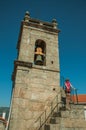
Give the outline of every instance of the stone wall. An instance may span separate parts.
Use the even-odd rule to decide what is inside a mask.
[[[58,37],[58,30],[55,26],[56,22],[56,20],[54,24],[52,23],[46,23],[41,21],[41,25],[39,20],[30,19],[29,15],[30,14],[26,13],[24,21],[22,21],[21,25],[20,34],[18,42],[18,52],[17,61],[24,63],[29,63],[29,61],[32,65],[32,67],[24,66],[22,63],[22,66],[18,64],[18,65],[14,67],[13,89],[12,109],[11,114],[9,129],[12,130],[17,130],[15,129],[22,130],[32,130],[32,125],[34,128],[34,123],[41,114],[51,105],[51,101],[53,100],[58,93],[59,96],[60,86],[60,77],[59,60],[59,56]],[[46,47],[45,50],[46,50],[45,55],[46,65],[35,65],[34,61],[35,49],[35,44],[37,40],[42,41],[44,42]],[[27,16],[27,20],[26,18]]]
[[[82,105],[71,105],[71,110],[69,111],[62,112],[62,114],[61,125],[64,125],[60,127],[62,128],[62,130],[64,129],[63,128],[67,129],[66,128],[69,130],[69,129],[72,130],[70,129],[77,130],[75,129],[81,130],[85,130],[86,128],[86,124],[84,112],[84,106]]]
[[[57,93],[59,93],[59,74],[58,76],[57,72],[48,71],[44,69],[45,70],[41,70],[36,68],[29,69],[22,67],[18,67],[16,76],[14,92],[13,94],[14,94],[13,102],[12,107],[11,122],[10,122],[11,126],[12,124],[14,125],[10,127],[15,129],[19,127],[21,128],[21,130],[29,128],[47,107],[50,107],[51,103],[51,102]],[[25,125],[22,126],[22,125],[23,124]],[[28,123],[28,127],[27,125]]]
[[[74,105],[72,103],[71,108],[70,110],[66,110],[62,111],[61,109],[60,113],[61,111],[61,116],[60,117],[56,114],[52,115],[52,117],[50,119],[50,123],[46,125],[45,124],[44,130],[86,130],[86,122],[84,112],[84,105],[78,105],[80,104]]]
[[[46,69],[56,70],[59,71],[59,53],[58,38],[57,33],[51,32],[50,34],[50,32],[46,30],[46,31],[41,30],[41,29],[29,27],[25,25],[24,25],[22,34],[21,39],[19,53],[18,60],[23,61],[29,62],[27,61],[29,61],[33,63],[34,65],[34,56],[35,44],[36,40],[40,39],[44,41],[46,44]],[[53,61],[53,64],[50,62]]]

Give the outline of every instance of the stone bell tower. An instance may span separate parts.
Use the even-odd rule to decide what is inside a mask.
[[[37,19],[34,19],[30,17],[29,12],[26,12],[24,19],[21,23],[21,25],[19,37],[17,46],[18,52],[17,60],[14,63],[14,70],[12,78],[13,82],[13,89],[12,98],[11,103],[12,101],[11,110],[11,115],[9,125],[9,130],[32,130],[32,125],[34,130],[34,123],[35,121],[41,114],[45,110],[49,107],[50,103],[58,93],[59,92],[60,84],[60,79],[59,58],[59,54],[58,39],[58,35],[59,31],[57,27],[57,23],[55,19],[53,19],[51,23],[42,21]]]

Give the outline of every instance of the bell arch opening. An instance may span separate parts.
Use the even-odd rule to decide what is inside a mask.
[[[43,40],[39,39],[37,40],[36,40],[35,44],[34,57],[34,64],[37,65],[42,65],[40,66],[44,65],[45,67],[46,63],[46,44]]]

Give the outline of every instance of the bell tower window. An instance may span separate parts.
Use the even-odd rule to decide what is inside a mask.
[[[37,41],[36,39],[35,46],[34,59],[34,64],[37,65],[42,65],[40,66],[45,65],[46,65],[46,59],[45,61],[46,57],[46,43],[42,40],[38,39]]]

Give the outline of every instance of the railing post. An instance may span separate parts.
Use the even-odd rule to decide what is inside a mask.
[[[71,94],[71,100],[74,105],[75,100],[74,95],[74,89],[72,89]]]
[[[56,95],[56,102],[57,112],[59,108],[58,107],[58,95]]]
[[[75,89],[76,99],[78,105],[78,100],[77,89]]]
[[[36,121],[37,123],[39,120],[39,126],[38,130],[42,130],[44,125],[46,122],[46,120],[47,122],[49,118],[53,113],[55,109],[58,108],[58,95],[56,95],[56,96],[52,102],[51,103],[49,108],[49,112],[47,114],[47,111],[48,109],[44,111]],[[59,109],[57,109],[57,110],[58,110]]]
[[[45,122],[46,120],[46,109],[45,111]]]
[[[41,126],[41,115],[40,117],[40,128]]]
[[[53,102],[51,102],[51,116],[52,114],[53,106]]]

